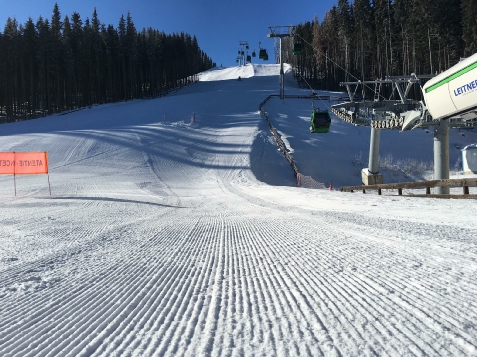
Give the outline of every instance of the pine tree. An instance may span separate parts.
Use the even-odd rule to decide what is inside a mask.
[[[71,48],[72,54],[74,61],[74,68],[72,81],[73,91],[73,97],[74,95],[73,103],[74,107],[82,107],[85,105],[82,91],[83,75],[82,76],[83,70],[82,46],[83,38],[83,23],[79,13],[74,12],[71,17],[71,34],[66,38]]]
[[[462,38],[464,42],[463,56],[465,57],[477,53],[477,2],[474,0],[461,0],[462,18]]]
[[[125,40],[127,45],[127,52],[129,81],[130,97],[132,98],[137,97],[137,83],[135,70],[134,70],[136,62],[137,46],[137,32],[134,25],[130,12],[128,12],[126,20],[126,36]]]
[[[26,77],[30,80],[25,81],[26,89],[26,93],[28,93],[28,113],[30,117],[33,117],[36,109],[37,97],[38,70],[37,63],[37,37],[35,27],[33,21],[30,17],[25,25],[23,32],[23,52],[25,60]]]
[[[341,47],[342,61],[345,71],[345,80],[349,80],[349,75],[351,68],[351,57],[350,53],[351,49],[351,43],[353,39],[353,21],[352,17],[351,10],[348,0],[338,0],[338,11],[339,35]]]
[[[91,21],[91,33],[90,52],[92,65],[92,84],[93,86],[92,91],[94,94],[94,103],[103,103],[105,100],[102,86],[103,74],[102,68],[103,60],[103,43],[100,32],[101,26],[97,13],[96,8],[94,9]]]
[[[61,16],[58,5],[56,2],[53,9],[53,13],[51,21],[49,41],[50,41],[51,51],[49,61],[51,72],[52,81],[51,86],[51,92],[52,109],[57,112],[63,110],[62,85],[61,86],[62,76],[61,72],[62,66],[62,45],[61,41],[62,33],[62,27]]]
[[[371,5],[369,0],[355,0],[353,7],[354,21],[354,25],[356,36],[355,35],[356,41],[356,68],[360,74],[360,78],[365,79],[369,77],[370,73],[366,71],[365,64],[371,59],[369,55],[371,51],[370,45],[373,34],[372,11]]]
[[[10,121],[15,120],[18,108],[18,61],[20,56],[19,37],[19,33],[18,24],[15,18],[14,19],[8,18],[5,27],[3,35],[3,49],[7,54],[4,60],[3,66],[4,70],[4,94],[5,102],[4,102],[6,114]]]

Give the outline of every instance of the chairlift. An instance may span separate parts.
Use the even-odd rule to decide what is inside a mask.
[[[296,55],[301,55],[302,53],[302,43],[300,42],[295,42],[293,46],[293,54]]]
[[[268,60],[268,55],[266,49],[261,48],[259,52],[259,59]]]
[[[331,118],[329,113],[328,110],[321,110],[317,108],[314,108],[312,114],[311,113],[310,128],[310,132],[313,133],[326,133],[329,131],[331,123]]]
[[[256,54],[255,49],[252,53],[252,57],[256,57]]]
[[[246,50],[249,50],[249,46],[247,44],[246,46]]]
[[[251,62],[251,56],[249,55],[248,54],[246,58],[247,62]]]

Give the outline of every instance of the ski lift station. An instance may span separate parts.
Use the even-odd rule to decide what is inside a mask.
[[[370,152],[369,167],[363,174],[363,181],[364,185],[381,183],[378,170],[380,130],[387,129],[399,129],[403,131],[420,128],[425,129],[433,129],[434,135],[434,179],[449,179],[449,128],[473,128],[477,123],[477,54],[474,54],[447,70],[436,76],[418,76],[412,73],[410,76],[388,77],[384,80],[349,82],[343,82],[348,91],[350,102],[337,104],[332,106],[333,113],[344,120],[353,124],[371,127]],[[365,84],[374,84],[376,88],[380,88],[381,84],[390,84],[399,94],[399,100],[385,99],[381,101],[379,90],[375,90],[375,101],[353,101],[356,91],[352,91],[352,86],[364,88]],[[408,96],[412,84],[419,84],[420,79],[430,78],[422,88],[424,101],[410,100]],[[464,165],[468,165],[469,170],[474,172],[475,166],[471,152],[476,151],[469,148],[466,152]],[[448,193],[448,188],[440,187],[437,193]]]

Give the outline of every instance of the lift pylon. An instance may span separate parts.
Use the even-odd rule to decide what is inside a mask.
[[[239,50],[239,54],[241,55],[241,65],[245,65],[246,63],[246,58],[248,61],[248,55],[249,45],[247,41],[240,41],[239,44],[241,50]]]
[[[270,32],[266,37],[273,38],[279,38],[280,40],[280,95],[280,99],[284,99],[284,73],[282,57],[282,38],[289,37],[294,37],[296,34],[296,30],[297,26],[288,25],[290,26],[269,26]]]

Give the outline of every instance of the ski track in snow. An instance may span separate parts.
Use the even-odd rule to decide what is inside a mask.
[[[20,178],[17,184],[21,195],[13,198],[9,190],[10,178],[0,178],[3,189],[0,234],[0,356],[357,356],[468,356],[477,354],[477,279],[477,224],[464,226],[456,225],[449,216],[433,224],[420,215],[425,204],[409,208],[403,198],[392,203],[401,214],[360,212],[360,208],[377,198],[285,187],[272,188],[294,199],[290,202],[276,193],[269,197],[270,187],[256,180],[250,169],[251,151],[252,142],[265,126],[256,108],[262,97],[249,93],[242,99],[243,115],[211,115],[206,102],[197,109],[197,125],[156,121],[113,128],[38,134],[23,138],[32,150],[49,142],[53,197],[48,196],[43,179]],[[276,86],[276,77],[256,79],[245,77],[241,84],[231,80],[216,86],[238,91],[250,81],[249,88]],[[352,207],[338,211],[325,208],[331,194]],[[236,98],[226,93],[219,97],[234,114]],[[391,203],[390,197],[380,197],[378,202]],[[174,102],[181,94],[162,100]],[[5,151],[8,146],[3,139],[0,145]],[[474,214],[463,212],[472,221]]]

